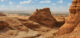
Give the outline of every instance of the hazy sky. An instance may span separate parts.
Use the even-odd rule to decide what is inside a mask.
[[[52,10],[50,11],[59,12],[63,12],[68,11],[69,8],[72,3],[72,0],[0,0],[0,11],[4,11],[7,10],[5,11],[11,10],[15,10],[24,11],[22,10],[28,11],[32,11],[36,9],[37,8],[43,8],[48,7]]]

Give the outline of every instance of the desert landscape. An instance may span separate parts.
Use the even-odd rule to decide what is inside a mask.
[[[80,38],[80,17],[79,19],[80,15],[79,16],[80,12],[79,14],[80,8],[80,0],[73,0],[72,4],[69,9],[70,13],[67,15],[63,14],[65,15],[56,14],[55,16],[55,14],[51,14],[50,8],[36,9],[33,13],[33,14],[28,15],[30,14],[15,14],[5,13],[1,12],[0,15],[0,38]]]

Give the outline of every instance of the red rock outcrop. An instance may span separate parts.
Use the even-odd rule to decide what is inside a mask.
[[[30,29],[37,31],[45,32],[49,30],[51,29],[46,27],[45,26],[40,24],[33,21],[21,19],[18,20],[22,23],[22,24]]]
[[[80,9],[79,6],[80,8],[80,0],[73,0],[73,2],[70,8],[70,14],[68,18],[66,20],[65,24],[59,29],[58,34],[59,35],[68,34],[66,33],[71,33],[74,29],[80,22],[80,17],[79,19],[80,15],[79,16],[80,12],[79,14]]]
[[[78,16],[76,18],[78,19],[75,21],[79,22],[75,28],[73,32],[75,32],[80,31],[80,14],[79,16],[80,12],[80,0],[77,0],[78,4],[77,2],[77,6],[76,11]]]
[[[57,36],[54,38],[80,38],[80,32],[77,32],[73,33],[65,34],[61,36]]]
[[[80,22],[75,28],[73,31],[74,32],[79,32],[80,30]]]
[[[18,30],[23,30],[21,31],[25,30],[23,31],[27,30],[27,27],[22,24],[18,19],[9,17],[0,17],[0,28],[3,27],[7,27],[11,29]]]
[[[54,16],[54,17],[57,21],[57,27],[61,27],[65,22],[65,18],[66,17],[62,16],[58,15],[60,16]]]
[[[0,16],[5,16],[7,15],[2,12],[0,12]]]
[[[8,23],[4,21],[0,21],[0,30],[1,30],[5,28],[9,25]]]
[[[29,19],[40,24],[44,25],[48,27],[52,27],[56,26],[56,19],[52,16],[49,8],[45,8],[43,9],[38,10],[37,8],[36,12],[34,12],[32,16],[31,15]]]

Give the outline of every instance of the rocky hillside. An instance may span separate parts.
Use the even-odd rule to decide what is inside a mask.
[[[17,15],[13,14],[6,14],[0,13],[0,38],[80,38],[80,17],[79,19],[80,15],[79,16],[80,7],[79,9],[80,5],[79,2],[80,4],[80,0],[73,0],[72,4],[70,8],[70,12],[69,16],[66,17],[61,15],[62,16],[58,16],[52,15],[49,8],[37,9],[36,10],[32,15],[28,16],[24,16],[16,14]]]

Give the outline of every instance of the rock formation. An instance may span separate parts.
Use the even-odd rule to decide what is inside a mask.
[[[54,16],[54,17],[57,21],[57,27],[58,27],[62,26],[65,22],[65,17],[63,16]]]
[[[0,12],[0,16],[7,16],[5,14],[1,13]]]
[[[7,27],[11,29],[17,30],[27,30],[27,27],[22,24],[18,19],[9,17],[0,17],[0,27]],[[24,28],[25,28],[26,29],[24,29]]]
[[[80,15],[79,16],[80,12],[80,0],[77,0],[77,6],[76,10],[78,17],[77,15],[77,20],[76,20],[78,23],[75,29],[73,30],[76,31],[80,31],[80,17],[79,19]]]
[[[0,30],[4,29],[5,27],[9,25],[8,23],[4,21],[0,21]]]
[[[32,16],[31,15],[29,19],[40,24],[44,25],[48,27],[52,27],[56,26],[56,19],[52,16],[49,8],[45,8],[43,9],[38,10],[37,8],[36,12],[34,12]]]
[[[79,6],[80,8],[80,0],[73,0],[73,2],[70,8],[70,14],[68,18],[66,20],[65,24],[59,29],[58,34],[59,35],[68,34],[66,33],[71,33],[74,29],[80,22],[80,17],[79,19],[80,15],[79,16],[80,12],[79,14],[80,9]]]
[[[80,32],[80,22],[75,28],[73,31],[74,32]]]

